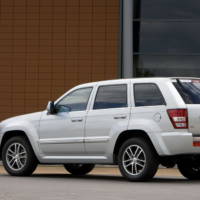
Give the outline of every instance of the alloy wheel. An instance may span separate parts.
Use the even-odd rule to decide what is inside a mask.
[[[125,150],[123,154],[122,163],[125,170],[128,174],[133,175],[138,175],[144,170],[146,163],[146,156],[144,150],[138,145],[129,145]]]
[[[21,170],[25,165],[27,160],[27,152],[25,148],[22,144],[18,143],[13,143],[7,148],[6,155],[6,160],[7,164],[12,170],[17,171]]]

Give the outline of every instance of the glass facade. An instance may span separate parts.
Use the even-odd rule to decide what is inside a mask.
[[[133,59],[134,75],[138,77],[149,76],[200,76],[200,0],[150,0],[133,0]]]

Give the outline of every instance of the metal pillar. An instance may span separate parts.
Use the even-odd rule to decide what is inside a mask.
[[[121,76],[124,78],[130,78],[134,76],[133,71],[134,71],[133,68],[133,0],[121,0],[121,43]]]

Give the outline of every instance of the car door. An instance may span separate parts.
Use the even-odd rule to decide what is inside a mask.
[[[76,89],[72,91],[65,96],[55,104],[56,114],[48,114],[47,111],[44,111],[41,118],[39,131],[40,137],[39,143],[41,152],[46,156],[68,156],[84,154],[85,151],[83,142],[85,121],[86,117],[87,107],[91,92],[93,88],[91,87],[82,88]]]
[[[104,84],[99,84],[96,89],[96,95],[91,106],[91,109],[89,109],[86,121],[86,126],[85,145],[86,151],[89,155],[100,156],[105,156],[106,160],[106,151],[108,150],[109,146],[108,146],[113,134],[122,130],[126,129],[128,125],[128,121],[130,113],[130,108],[129,95],[128,91],[129,89],[129,85],[126,81],[114,84],[113,83],[109,84],[108,83]]]

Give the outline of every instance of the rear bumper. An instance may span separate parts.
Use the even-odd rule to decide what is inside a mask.
[[[156,142],[158,146],[157,150],[159,155],[174,155],[193,154],[200,154],[200,147],[198,146],[193,146],[193,141],[200,139],[200,137],[198,137],[189,132],[167,132],[165,133],[159,133],[157,136],[158,141]]]

